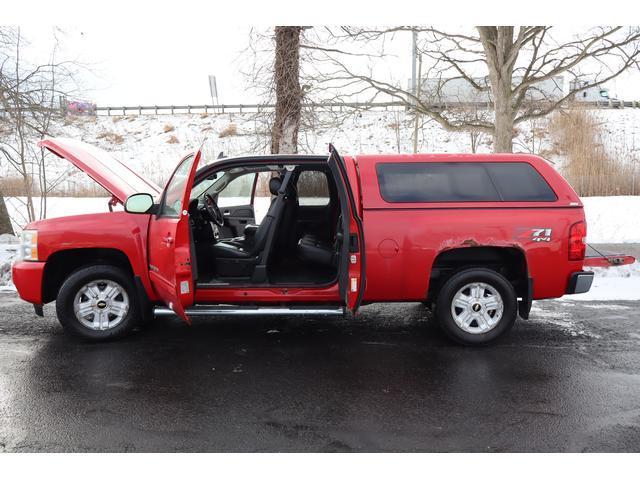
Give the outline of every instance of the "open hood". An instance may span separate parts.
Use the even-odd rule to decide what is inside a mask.
[[[66,159],[87,174],[104,188],[111,193],[114,198],[123,204],[129,196],[135,193],[148,193],[158,199],[162,189],[150,181],[143,178],[110,154],[90,144],[67,138],[47,138],[37,143],[40,147],[45,148],[60,157]]]

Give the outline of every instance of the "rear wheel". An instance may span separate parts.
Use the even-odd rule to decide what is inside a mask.
[[[96,265],[77,270],[66,279],[59,291],[56,302],[56,310],[58,318],[65,331],[84,338],[98,341],[121,337],[129,333],[136,325],[140,317],[138,301],[134,286],[129,275],[121,269],[111,265]]]
[[[482,345],[492,342],[505,333],[512,327],[517,315],[517,298],[514,288],[506,278],[492,270],[481,268],[475,268],[462,271],[452,276],[443,286],[438,294],[436,302],[436,316],[443,331],[451,338],[457,342],[466,345]]]

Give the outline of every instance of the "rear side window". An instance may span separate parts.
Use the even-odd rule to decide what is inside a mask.
[[[376,166],[381,194],[385,201],[392,203],[454,202],[507,201],[555,201],[556,196],[546,182],[532,166],[526,163],[484,163],[444,162],[442,163],[394,163],[380,164]]]
[[[326,174],[321,171],[305,170],[300,173],[296,186],[297,188],[299,206],[325,206],[329,204],[330,196],[327,178]]]
[[[389,202],[458,202],[481,201],[499,201],[500,197],[485,168],[481,164],[461,163],[399,163],[397,164],[377,164],[377,170],[381,193],[384,199]]]
[[[504,201],[556,201],[557,197],[554,192],[537,170],[529,164],[520,162],[521,163],[487,163],[486,166],[490,174]]]

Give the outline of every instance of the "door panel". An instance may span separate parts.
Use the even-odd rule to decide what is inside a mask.
[[[239,206],[220,207],[223,214],[224,222],[224,226],[219,228],[220,234],[220,238],[231,238],[241,236],[243,235],[245,226],[249,224],[255,224],[255,217],[253,205],[243,205]]]
[[[224,224],[219,230],[220,238],[225,239],[237,237],[244,235],[244,229],[247,224],[255,224],[255,213],[253,203],[253,198],[256,186],[257,177],[257,173],[246,173],[236,177],[227,184],[218,194],[216,200],[219,207],[223,214]]]
[[[194,303],[194,283],[192,263],[195,259],[192,252],[191,231],[189,224],[188,205],[195,174],[201,155],[199,150],[195,155],[188,156],[178,165],[165,189],[157,216],[151,216],[148,240],[150,280],[159,298],[181,318],[186,322],[190,323],[184,309]]]
[[[342,228],[344,235],[341,251],[339,278],[339,287],[342,298],[348,310],[355,312],[361,303],[365,280],[365,260],[362,221],[358,213],[358,207],[351,186],[345,163],[333,146],[330,144],[330,154],[328,164],[334,176],[337,186],[342,208]]]

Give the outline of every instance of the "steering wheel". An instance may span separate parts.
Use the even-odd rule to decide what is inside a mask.
[[[217,225],[221,227],[224,225],[224,219],[223,215],[214,199],[209,193],[204,195],[204,204],[207,214],[211,220]]]

